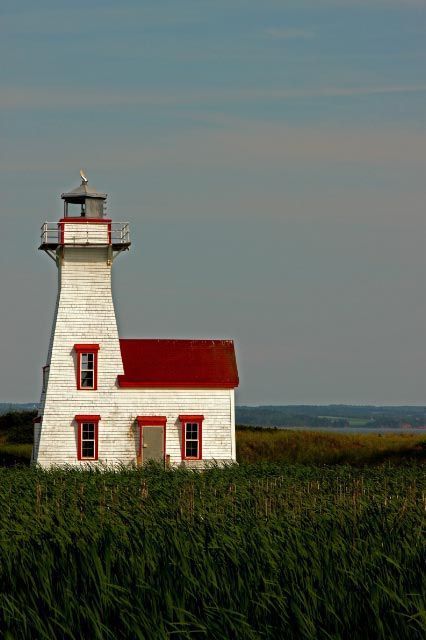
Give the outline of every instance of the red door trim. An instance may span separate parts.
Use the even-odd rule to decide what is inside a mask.
[[[167,417],[163,416],[138,416],[136,418],[139,428],[139,437],[138,456],[138,460],[141,464],[142,460],[143,436],[143,426],[158,426],[163,428],[163,462],[166,458],[166,429]]]

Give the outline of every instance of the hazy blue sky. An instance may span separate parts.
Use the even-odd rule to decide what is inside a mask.
[[[52,261],[37,250],[40,223],[61,217],[60,193],[77,185],[79,168],[84,166],[93,185],[109,194],[109,214],[131,223],[133,245],[130,253],[120,257],[114,265],[114,288],[120,333],[124,337],[232,337],[236,342],[241,381],[238,403],[425,403],[426,321],[426,0],[183,0],[2,2],[0,12],[0,198],[1,243],[0,262],[0,401],[37,401],[40,392],[41,369],[46,357],[56,290],[56,270]]]

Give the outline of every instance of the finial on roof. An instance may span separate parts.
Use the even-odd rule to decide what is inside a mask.
[[[82,185],[84,185],[88,184],[88,180],[83,170],[84,169],[80,169],[80,174],[82,181]]]

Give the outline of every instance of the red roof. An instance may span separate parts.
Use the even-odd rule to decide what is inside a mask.
[[[124,375],[118,375],[118,383],[120,387],[158,388],[164,387],[177,388],[235,388],[239,382],[233,340],[189,340],[167,339],[121,339],[120,344],[124,370]]]

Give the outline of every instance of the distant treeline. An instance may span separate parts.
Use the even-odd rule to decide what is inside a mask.
[[[323,427],[347,427],[366,426],[375,428],[426,427],[426,407],[400,406],[396,407],[382,406],[318,405],[301,405],[279,406],[270,406],[237,406],[236,411],[236,418],[237,424],[251,426],[304,427],[318,428]]]
[[[11,412],[30,411],[35,410],[39,406],[35,403],[8,403],[0,402],[0,414],[3,414]]]
[[[236,421],[237,425],[268,427],[343,428],[349,427],[390,428],[398,428],[411,427],[415,428],[426,427],[426,407],[382,407],[337,405],[317,406],[303,405],[275,406],[236,406]],[[32,443],[33,435],[33,419],[37,413],[33,405],[17,405],[26,409],[15,410],[16,405],[12,405],[13,409],[2,414],[0,404],[0,440],[9,443]]]

